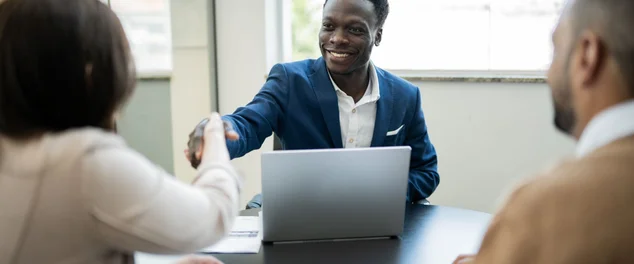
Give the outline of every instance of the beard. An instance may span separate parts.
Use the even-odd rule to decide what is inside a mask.
[[[555,114],[554,119],[554,123],[557,129],[566,134],[571,135],[573,134],[573,131],[576,125],[576,116],[572,101],[572,97],[571,88],[567,80],[570,80],[567,75],[563,77],[563,81],[559,83],[558,87],[554,87],[558,91],[553,94],[554,108]]]
[[[551,84],[551,88],[554,106],[554,124],[558,130],[568,135],[572,135],[577,122],[577,118],[574,106],[573,105],[573,100],[572,87],[570,83],[570,63],[573,51],[571,48],[567,53],[564,65],[563,65],[560,77],[558,80]]]
[[[557,129],[566,134],[571,135],[573,134],[573,131],[576,124],[576,117],[573,107],[568,107],[555,104],[555,112],[554,123]]]

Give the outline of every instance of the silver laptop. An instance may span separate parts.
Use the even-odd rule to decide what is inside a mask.
[[[269,152],[262,155],[262,200],[263,242],[282,242],[341,239],[375,238],[399,236],[403,230],[411,148],[406,147],[393,147],[280,151]]]

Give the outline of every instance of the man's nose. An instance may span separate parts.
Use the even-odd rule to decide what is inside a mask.
[[[344,45],[349,44],[348,36],[344,29],[336,29],[331,36],[330,41],[331,44],[338,45]]]

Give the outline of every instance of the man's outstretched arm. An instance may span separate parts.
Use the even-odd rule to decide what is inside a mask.
[[[277,131],[286,112],[288,97],[288,80],[286,70],[283,65],[277,64],[271,70],[266,82],[250,103],[243,107],[238,108],[233,114],[221,117],[224,121],[229,123],[238,135],[238,140],[227,140],[227,146],[232,159],[243,156],[253,150],[259,149],[265,140],[275,131]]]
[[[226,142],[231,158],[235,158],[240,157],[255,149],[260,148],[266,138],[278,129],[285,113],[288,99],[288,80],[286,70],[283,65],[277,64],[271,70],[266,82],[250,103],[243,107],[238,108],[233,114],[224,116],[222,118],[225,124]],[[185,151],[185,155],[195,169],[198,165],[199,159],[202,155],[200,146],[202,141],[202,129],[207,122],[204,120],[196,126],[189,136],[188,148]]]

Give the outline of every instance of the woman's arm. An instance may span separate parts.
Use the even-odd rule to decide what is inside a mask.
[[[124,146],[113,146],[96,148],[85,156],[82,163],[82,189],[89,212],[94,218],[96,228],[101,238],[111,247],[126,251],[141,251],[151,253],[189,253],[211,245],[222,238],[229,231],[238,212],[239,194],[239,180],[229,161],[229,155],[225,146],[224,131],[220,117],[215,113],[206,129],[203,158],[193,185],[184,184],[173,177],[136,152]]]

